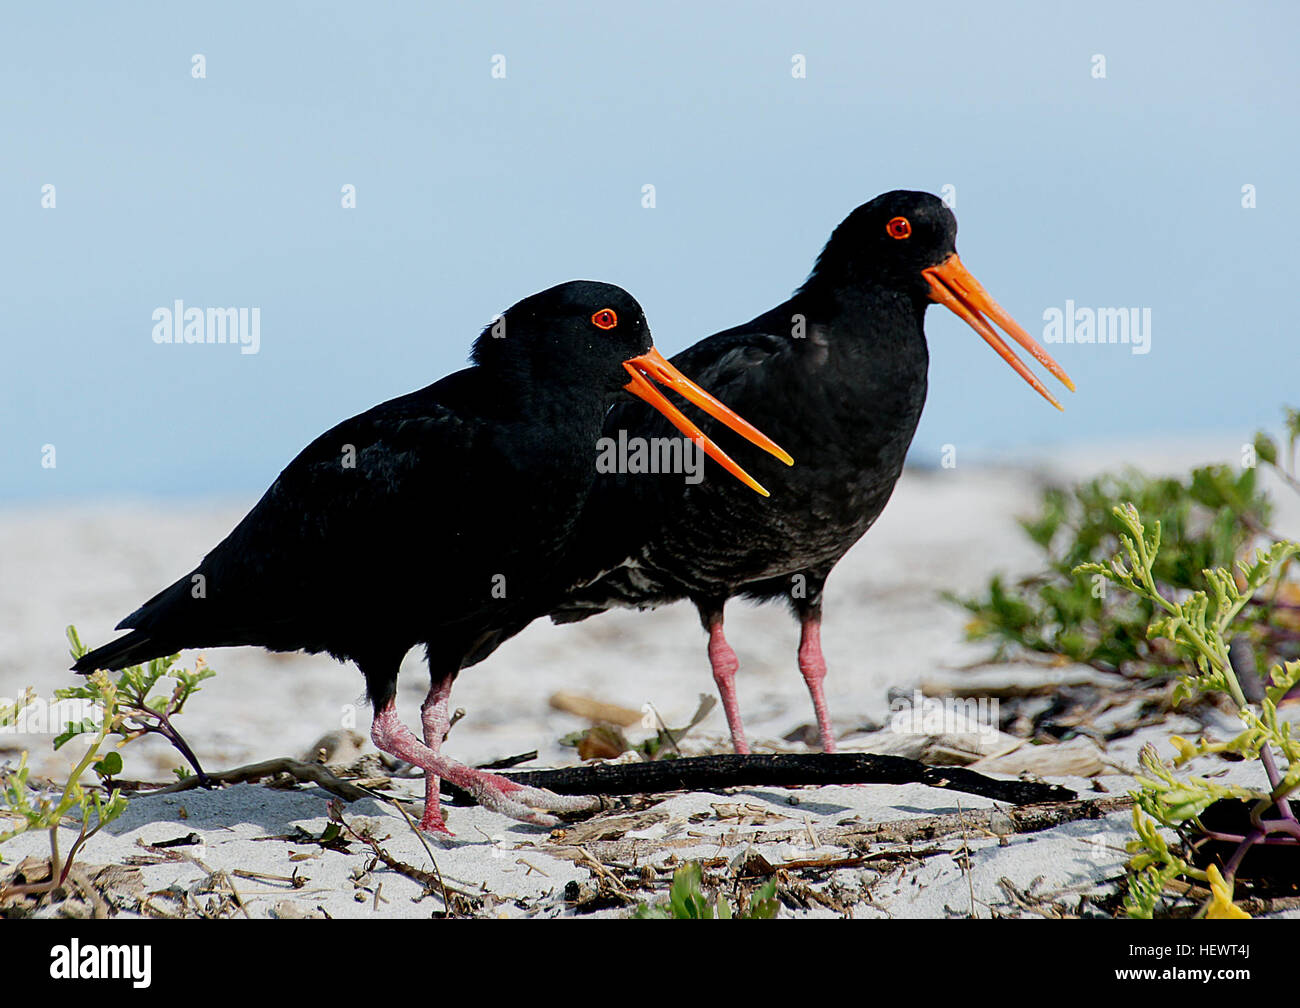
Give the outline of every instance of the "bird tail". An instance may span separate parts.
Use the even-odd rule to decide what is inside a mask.
[[[554,624],[561,625],[579,622],[609,610],[606,606],[586,606],[578,604],[566,605],[559,607],[549,613],[549,617]]]
[[[88,652],[74,663],[71,670],[83,674],[88,674],[98,670],[115,671],[156,658],[174,654],[179,648],[173,647],[167,642],[158,640],[145,631],[134,630],[121,638]]]
[[[99,670],[115,671],[153,659],[174,654],[183,648],[194,635],[182,620],[177,618],[189,597],[190,580],[183,577],[160,592],[118,623],[116,630],[132,630],[128,634],[87,653],[72,666],[73,671],[84,674]]]

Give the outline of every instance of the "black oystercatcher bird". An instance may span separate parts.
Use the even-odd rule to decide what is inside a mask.
[[[672,359],[790,450],[799,464],[787,472],[761,458],[754,472],[774,492],[770,500],[742,493],[726,480],[689,485],[678,479],[617,476],[602,477],[590,498],[580,538],[588,571],[601,573],[551,614],[556,622],[572,622],[616,606],[650,608],[686,597],[694,603],[707,634],[709,658],[737,752],[748,752],[733,681],[739,664],[723,633],[723,607],[731,597],[788,601],[802,627],[797,661],[812,698],[824,751],[836,748],[822,687],[826,671],[819,638],[824,584],[833,567],[878,518],[897,482],[926,398],[928,351],[922,323],[927,306],[937,301],[965,320],[1038,392],[1059,409],[1060,405],[989,324],[995,322],[1069,388],[1074,386],[1058,365],[978,284],[955,253],[956,218],[939,199],[925,192],[893,191],[858,207],[836,228],[805,283],[789,300],[749,322],[708,337]],[[629,400],[612,410],[605,428],[651,437],[666,433],[650,412]]]
[[[439,777],[453,781],[488,807],[526,822],[554,824],[543,811],[581,807],[586,800],[559,796],[454,762],[439,752],[448,728],[448,694],[459,670],[484,659],[497,645],[559,602],[575,581],[568,544],[596,474],[594,463],[603,417],[625,387],[665,412],[728,470],[755,485],[660,394],[650,380],[663,383],[764,448],[788,459],[780,449],[685,377],[656,352],[640,305],[620,287],[583,280],[550,288],[513,306],[475,341],[471,367],[351,418],[317,438],[289,464],[254,508],[196,568],[120,622],[130,633],[80,658],[74,671],[115,670],[186,648],[255,645],[278,651],[326,652],[360,666],[374,710],[372,737],[378,748],[424,769],[427,789],[422,829],[447,832],[439,805]],[[423,743],[401,723],[394,707],[400,660],[416,644],[425,645],[432,686],[422,709]]]

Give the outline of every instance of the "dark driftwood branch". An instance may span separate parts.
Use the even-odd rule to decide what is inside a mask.
[[[1016,780],[998,780],[962,767],[931,767],[911,759],[892,755],[842,753],[838,754],[719,755],[631,764],[601,764],[550,770],[508,772],[503,775],[519,783],[568,795],[614,796],[677,791],[702,791],[740,787],[789,787],[860,783],[879,784],[921,783],[931,787],[977,795],[1018,806],[1076,800],[1074,791],[1057,785]],[[384,798],[341,779],[319,764],[281,758],[207,775],[212,783],[231,784],[286,773],[305,783],[313,783],[349,802],[368,797]],[[139,792],[142,796],[183,792],[201,785],[199,779],[193,777],[153,790]],[[473,798],[446,780],[442,790],[455,804],[472,805]]]
[[[921,783],[932,787],[973,794],[1017,805],[1070,801],[1077,798],[1075,792],[1061,786],[1035,782],[998,780],[961,767],[933,767],[899,756],[856,753],[831,754],[719,755],[629,764],[603,764],[537,771],[511,771],[503,775],[521,784],[548,789],[558,794],[605,796],[763,786],[783,787],[862,783],[879,784]],[[457,804],[474,804],[465,793],[444,780],[443,791]]]

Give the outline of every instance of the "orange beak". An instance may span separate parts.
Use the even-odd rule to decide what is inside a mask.
[[[653,347],[648,352],[624,362],[624,367],[632,377],[625,388],[657,409],[680,431],[703,448],[706,454],[735,477],[762,495],[770,496],[769,492],[705,435],[651,383],[651,379],[675,391],[705,412],[788,465],[794,465],[791,456],[765,435],[703,389],[687,378]]]
[[[974,328],[1014,370],[1057,409],[1064,408],[1020,359],[990,324],[990,318],[1071,391],[1076,390],[1073,382],[1043,348],[998,305],[960,261],[955,253],[943,263],[921,271],[929,284],[932,300],[947,307]]]

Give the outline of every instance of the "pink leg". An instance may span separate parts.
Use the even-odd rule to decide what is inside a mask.
[[[453,677],[448,676],[433,684],[421,708],[424,743],[435,755],[439,753],[450,726],[448,707]],[[452,835],[445,823],[440,805],[440,779],[438,775],[426,770],[425,779],[425,806],[419,827],[427,832]]]
[[[709,618],[708,624],[709,641],[708,652],[714,679],[720,694],[727,719],[735,752],[745,754],[750,752],[740,715],[734,681],[739,665],[736,655],[725,639],[721,614]]]
[[[543,826],[556,826],[559,821],[539,810],[566,811],[586,810],[599,803],[587,797],[557,795],[545,790],[521,785],[501,776],[471,768],[444,757],[419,741],[398,718],[394,704],[391,700],[386,706],[375,712],[371,732],[372,741],[381,750],[424,769],[426,774],[448,780],[469,793],[484,807],[519,820]],[[429,823],[436,829],[441,816],[438,810],[436,821]]]
[[[823,691],[823,683],[827,670],[820,643],[820,613],[810,613],[801,618],[801,638],[798,654],[799,667],[811,696],[818,724],[823,751],[829,753],[836,752],[835,740]]]

